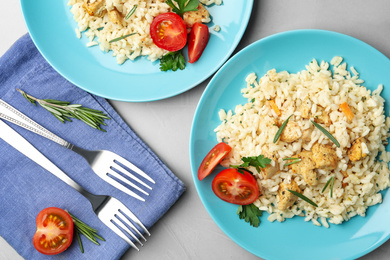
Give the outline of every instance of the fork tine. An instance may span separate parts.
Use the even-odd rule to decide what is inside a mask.
[[[104,223],[113,231],[124,240],[132,247],[138,251],[139,251],[139,248],[122,232],[113,222],[109,221],[105,221]]]
[[[111,178],[105,178],[105,181],[112,185],[113,186],[118,189],[135,198],[144,202],[145,200],[137,194],[130,190],[126,187],[122,185],[122,184]]]
[[[137,242],[142,246],[143,246],[143,243],[135,236],[131,230],[122,223],[122,221],[125,221],[121,218],[118,218],[118,215],[116,215],[117,219],[119,220],[118,222],[114,220],[111,220],[118,225],[125,231]],[[130,227],[134,229],[135,229],[134,225],[133,227]]]
[[[128,225],[143,239],[145,240],[143,241],[147,241],[146,239],[133,224],[129,221],[125,215],[124,215],[119,211],[118,215],[121,217],[122,221],[123,221]]]
[[[152,183],[155,184],[155,181],[149,176],[137,167],[122,157],[118,155],[116,156],[119,158],[116,158],[117,161],[130,169],[135,172],[142,176],[144,178],[148,180]],[[121,160],[118,160],[119,159]]]
[[[111,169],[109,169],[108,172],[110,174],[129,185],[141,192],[145,194],[145,195],[149,195],[149,194],[140,188],[139,187],[128,180],[113,170]]]
[[[138,218],[128,209],[127,209],[123,204],[121,208],[120,206],[120,211],[121,211],[129,217],[130,219],[144,230],[144,232],[150,236],[150,232],[149,232]]]
[[[134,180],[143,185],[149,189],[152,190],[152,188],[148,185],[133,175],[125,169],[118,164],[114,165],[116,166],[111,166],[127,176]]]

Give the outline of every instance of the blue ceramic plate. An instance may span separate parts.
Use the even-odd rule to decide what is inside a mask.
[[[240,90],[246,86],[245,79],[249,73],[254,72],[260,77],[274,67],[277,71],[284,70],[295,73],[303,69],[313,59],[330,61],[334,56],[342,56],[349,66],[353,65],[360,74],[360,78],[365,80],[365,86],[373,90],[381,83],[385,85],[382,94],[386,99],[390,94],[390,79],[388,75],[390,68],[390,60],[372,47],[354,38],[341,34],[327,31],[313,30],[299,30],[277,34],[258,41],[245,48],[229,60],[213,77],[202,96],[197,108],[193,122],[190,143],[190,159],[194,183],[202,202],[213,219],[222,230],[235,242],[250,252],[260,257],[267,259],[354,259],[368,253],[378,247],[388,239],[390,234],[390,201],[385,190],[383,203],[369,208],[366,217],[357,216],[341,225],[330,224],[330,228],[314,226],[311,222],[305,222],[303,217],[296,217],[281,223],[277,222],[271,223],[267,220],[268,214],[262,214],[260,227],[256,228],[252,227],[236,215],[237,205],[226,203],[215,196],[211,188],[211,184],[214,174],[200,182],[197,177],[197,170],[203,158],[207,153],[217,142],[215,135],[213,131],[220,123],[218,116],[219,109],[234,109],[236,105],[248,101],[241,96]],[[389,105],[387,101],[385,110],[389,111]]]
[[[84,35],[81,40],[76,37],[75,30],[77,25],[73,18],[66,0],[21,0],[22,9],[29,32],[34,42],[44,57],[55,69],[72,83],[89,92],[109,99],[136,102],[158,100],[174,96],[188,90],[202,82],[215,72],[229,57],[239,42],[246,28],[252,10],[253,0],[243,0],[238,4],[234,1],[224,1],[221,6],[213,5],[209,9],[213,21],[209,25],[211,34],[208,45],[201,58],[193,64],[187,63],[186,70],[173,72],[161,72],[159,68],[159,61],[151,62],[145,58],[138,58],[134,61],[127,61],[121,65],[116,64],[116,58],[111,56],[112,52],[106,53],[101,52],[98,46],[88,48],[84,45],[89,41]],[[218,24],[221,28],[221,32],[215,32],[212,28]],[[184,52],[187,61],[187,48]]]

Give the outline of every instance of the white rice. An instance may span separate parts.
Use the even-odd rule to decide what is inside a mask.
[[[365,216],[368,207],[382,202],[381,190],[388,188],[390,184],[388,163],[390,159],[390,153],[384,150],[389,136],[390,118],[384,115],[384,99],[379,95],[384,86],[380,85],[373,93],[361,84],[365,81],[358,78],[358,72],[351,66],[351,73],[347,69],[347,65],[341,57],[334,57],[331,62],[334,73],[330,72],[329,63],[323,61],[319,64],[315,59],[302,71],[292,75],[286,71],[277,72],[273,68],[258,81],[255,72],[246,77],[247,87],[242,90],[243,96],[248,99],[248,103],[237,105],[234,111],[221,109],[219,116],[222,122],[215,130],[218,142],[224,141],[232,147],[232,151],[221,165],[225,166],[242,164],[241,158],[261,154],[261,147],[267,143],[270,151],[276,151],[281,171],[269,179],[264,179],[254,168],[249,169],[254,173],[258,183],[262,190],[262,195],[253,203],[260,209],[269,212],[268,221],[280,221],[297,216],[305,217],[305,221],[311,221],[314,225],[329,227],[329,223],[340,224],[356,215]],[[318,170],[318,186],[308,186],[302,176],[294,173],[283,165],[283,158],[290,157],[304,150],[310,150],[315,142],[333,145],[338,157],[338,166],[331,174],[327,171]],[[291,113],[302,130],[312,127],[311,142],[305,143],[301,140],[290,143],[279,141],[274,145],[273,139],[278,127],[276,126],[267,128],[261,127],[260,116],[268,115],[278,119],[281,124]],[[312,125],[308,119],[301,118],[298,108],[308,96],[313,104],[311,112],[316,113],[316,106],[321,105],[330,116],[332,123],[329,127],[329,132],[340,142],[340,149],[336,147],[325,135]],[[315,207],[300,199],[291,207],[284,211],[279,210],[277,193],[280,182],[296,181],[304,195],[316,203],[319,207]],[[367,141],[363,149],[368,155],[348,168],[349,159],[347,152],[352,142],[362,135]],[[352,122],[347,122],[345,115],[340,110],[338,104],[348,102],[355,116]],[[322,190],[329,178],[335,176],[333,195],[331,199],[329,188],[322,194]],[[279,118],[265,101],[272,98],[280,109],[282,114]],[[347,171],[348,175],[343,181],[349,184],[342,188],[343,175],[340,171]],[[379,155],[380,161],[375,159]]]
[[[167,51],[156,46],[150,36],[150,25],[155,17],[160,14],[168,12],[172,9],[162,0],[106,0],[107,11],[116,8],[124,18],[135,5],[138,6],[128,20],[123,19],[123,25],[118,25],[111,22],[108,17],[107,12],[103,17],[90,16],[82,5],[85,0],[69,0],[68,5],[72,6],[71,10],[74,19],[78,24],[78,28],[76,28],[76,37],[81,39],[81,32],[84,32],[85,36],[89,38],[88,47],[99,45],[101,50],[104,52],[112,51],[112,55],[116,57],[119,65],[128,59],[133,60],[140,56],[146,56],[151,62],[161,58]],[[201,2],[207,5],[215,4],[220,5],[223,0],[202,0]],[[124,39],[115,42],[109,43],[113,39],[133,33],[135,34]]]

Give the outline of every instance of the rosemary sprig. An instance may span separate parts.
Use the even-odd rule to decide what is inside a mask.
[[[286,119],[278,130],[274,138],[273,143],[276,143],[281,135],[282,133],[282,132],[286,126],[290,118],[293,114],[291,115]]]
[[[80,249],[83,254],[84,250],[80,235],[81,234],[85,236],[86,238],[92,242],[97,245],[100,245],[96,238],[102,241],[105,241],[105,239],[101,237],[101,236],[97,234],[97,230],[89,226],[76,217],[67,210],[66,210],[72,218],[74,224],[75,230],[75,234],[77,238]]]
[[[323,133],[339,148],[340,146],[339,142],[337,141],[335,137],[332,137],[334,136],[330,134],[327,130],[317,123],[312,120],[310,121]]]
[[[300,162],[302,159],[300,158],[296,158],[296,159],[290,162],[284,164],[284,166],[286,166]],[[285,160],[284,158],[283,160]]]
[[[330,184],[330,195],[331,199],[333,196],[333,192],[334,180],[334,176],[332,176],[327,182],[324,187],[322,191],[320,192],[323,193],[325,191],[329,184]]]
[[[138,33],[136,31],[135,33],[131,33],[126,35],[115,38],[109,41],[109,43],[112,43],[123,39],[133,35]]]
[[[295,157],[290,157],[288,158],[283,158],[284,161],[289,160],[298,160],[301,158]]]
[[[318,207],[318,205],[314,202],[302,194],[292,190],[288,189],[288,191],[297,196],[303,200],[316,207]]]
[[[50,99],[39,99],[34,97],[19,89],[17,89],[29,102],[35,105],[37,103],[50,112],[54,116],[63,123],[66,121],[72,122],[71,118],[75,118],[80,120],[90,126],[96,129],[106,132],[105,130],[101,128],[101,125],[107,125],[104,122],[105,119],[111,119],[101,111],[89,108],[84,107],[79,104],[70,104],[70,102],[56,100]]]
[[[125,19],[126,20],[130,18],[131,16],[135,11],[138,5],[137,4],[133,6],[133,7],[126,16]]]

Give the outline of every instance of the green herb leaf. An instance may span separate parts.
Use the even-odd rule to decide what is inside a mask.
[[[322,194],[324,192],[330,183],[332,178],[334,177],[331,177],[326,183],[324,187],[321,192]]]
[[[133,35],[138,33],[132,33],[119,37],[115,38],[109,41],[109,43],[112,43],[123,39]]]
[[[170,52],[163,56],[160,60],[160,70],[162,71],[166,71],[171,70],[175,71],[178,69],[183,70],[185,67],[185,61],[184,57],[181,53],[181,51],[178,51],[174,52]]]
[[[330,197],[332,198],[333,197],[333,193],[334,181],[334,177],[333,175],[331,179],[333,180],[331,180]]]
[[[197,0],[172,0],[166,0],[165,3],[171,7],[173,12],[174,12],[182,16],[185,12],[192,11],[196,11],[199,4],[199,1]]]
[[[278,130],[274,138],[273,143],[276,143],[280,137],[289,120],[290,118],[293,114],[291,115],[286,119]]]
[[[284,158],[283,161],[290,160],[299,160],[301,159],[296,157],[292,157],[290,158]]]
[[[291,190],[288,189],[288,191],[297,196],[303,200],[316,207],[318,207],[318,205],[302,194],[295,191]]]
[[[340,147],[340,144],[339,143],[334,136],[330,134],[327,130],[317,123],[311,120],[312,123],[323,133],[338,147]]]
[[[97,234],[97,230],[89,226],[79,219],[72,214],[67,210],[64,210],[68,212],[72,219],[74,224],[75,230],[75,234],[77,238],[80,249],[83,254],[84,250],[82,242],[80,236],[80,234],[84,235],[86,238],[92,242],[97,245],[101,245],[97,242],[96,238],[101,239],[99,240],[105,241],[101,236]]]
[[[79,104],[70,104],[70,102],[56,100],[50,99],[38,99],[30,95],[19,89],[17,89],[29,102],[35,104],[37,103],[47,110],[60,121],[63,123],[66,121],[73,122],[70,118],[74,118],[78,119],[82,121],[88,125],[94,128],[105,132],[106,131],[99,126],[101,125],[107,125],[102,121],[110,118],[101,111],[84,107]]]
[[[237,214],[238,214],[240,219],[244,219],[247,222],[252,226],[254,227],[258,227],[260,223],[260,221],[259,217],[262,216],[262,211],[257,207],[253,204],[248,204],[250,205],[241,205],[238,207]]]
[[[284,166],[286,166],[294,164],[299,162],[302,160],[299,158],[296,159],[298,160],[294,160],[290,162],[284,164]]]
[[[137,4],[133,6],[133,7],[125,17],[125,20],[129,19],[131,16],[135,11],[138,5]]]
[[[264,168],[271,163],[272,160],[266,157],[263,156],[265,155],[260,155],[258,156],[248,157],[244,157],[243,156],[242,161],[245,162],[240,165],[230,165],[230,167],[237,169],[241,168],[245,168],[251,166],[255,167],[258,172],[260,172],[260,168]]]

